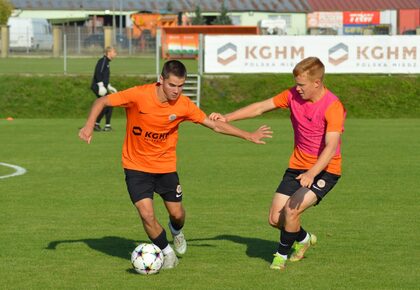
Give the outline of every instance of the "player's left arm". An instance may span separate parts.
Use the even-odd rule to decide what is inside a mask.
[[[241,138],[257,144],[266,144],[262,139],[267,138],[272,138],[272,132],[270,127],[266,125],[259,127],[256,131],[252,132],[248,132],[240,129],[228,123],[217,120],[214,121],[209,119],[207,116],[201,124],[204,126],[209,128],[218,133],[229,135]]]
[[[323,149],[316,162],[309,170],[299,175],[296,179],[300,180],[300,183],[302,187],[310,188],[313,183],[314,179],[321,171],[327,167],[333,157],[335,156],[338,144],[339,144],[341,136],[341,132],[327,132],[325,138],[325,148]]]

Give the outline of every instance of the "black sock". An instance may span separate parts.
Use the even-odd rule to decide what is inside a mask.
[[[168,241],[166,235],[166,231],[163,229],[161,233],[154,239],[152,239],[149,235],[149,239],[153,242],[152,243],[158,246],[161,250],[165,249],[168,245]]]
[[[297,242],[301,242],[302,241],[306,238],[307,232],[301,227],[297,237],[296,240]]]
[[[282,254],[283,255],[287,255],[290,251],[291,248],[297,237],[299,233],[300,232],[287,232],[283,227],[281,230],[280,241],[278,249],[278,253]]]
[[[178,224],[171,220],[170,219],[170,223],[173,229],[177,230],[175,231],[180,231],[182,229],[184,225],[182,224],[183,225]]]

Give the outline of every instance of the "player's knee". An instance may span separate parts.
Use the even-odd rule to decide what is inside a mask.
[[[181,210],[172,211],[174,212],[169,213],[170,219],[173,221],[183,221],[185,218],[185,213],[184,209],[179,209]]]
[[[286,221],[287,220],[295,220],[299,218],[300,212],[297,208],[292,208],[287,206],[286,208],[285,206],[285,212],[284,212]]]
[[[269,215],[268,221],[269,225],[275,228],[278,228],[279,226],[279,221],[278,216]]]

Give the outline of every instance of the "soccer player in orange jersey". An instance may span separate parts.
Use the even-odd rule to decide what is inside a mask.
[[[316,236],[307,232],[301,227],[300,218],[303,212],[310,207],[318,204],[327,193],[334,187],[341,175],[341,153],[340,149],[341,135],[344,129],[345,110],[339,99],[323,85],[325,67],[317,57],[307,57],[296,65],[293,71],[295,86],[269,99],[255,103],[225,115],[213,113],[208,117],[213,120],[221,120],[226,122],[254,117],[278,108],[288,108],[294,131],[295,146],[289,161],[289,165],[274,195],[269,214],[269,221],[270,225],[281,230],[279,245],[270,268],[280,270],[284,269],[288,257],[292,261],[298,261],[302,259],[305,252],[310,246],[316,243]]]
[[[152,242],[162,249],[165,257],[163,267],[164,269],[176,267],[178,260],[175,253],[168,243],[165,230],[159,223],[154,215],[153,199],[154,193],[158,193],[162,198],[169,215],[169,228],[173,237],[175,250],[179,254],[184,254],[187,248],[186,240],[182,231],[185,220],[185,211],[182,205],[182,190],[176,170],[176,146],[178,138],[178,127],[181,122],[186,121],[198,123],[219,133],[235,136],[259,144],[265,144],[262,138],[270,138],[272,133],[270,128],[264,125],[259,128],[254,132],[247,132],[221,121],[213,121],[188,98],[182,94],[187,74],[185,66],[177,60],[171,60],[164,64],[159,82],[135,87],[99,98],[94,103],[85,125],[79,132],[79,137],[87,143],[91,142],[95,120],[105,106],[120,106],[125,107],[127,120],[125,139],[122,152],[122,160],[128,192],[133,203],[137,209],[146,232]]]

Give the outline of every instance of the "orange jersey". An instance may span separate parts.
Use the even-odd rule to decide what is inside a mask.
[[[157,91],[159,83],[154,83],[141,86],[137,86],[108,96],[112,106],[120,106],[125,107],[127,120],[126,127],[126,133],[122,153],[122,158],[123,168],[130,169],[151,173],[167,173],[176,171],[176,148],[178,137],[178,127],[181,122],[186,121],[191,121],[197,123],[201,123],[206,119],[206,114],[202,111],[187,97],[182,95],[174,102],[168,102],[162,103],[158,100]]]
[[[325,136],[326,132],[343,132],[346,112],[342,104],[337,97],[328,90],[321,99],[314,103],[302,99],[294,86],[293,88],[284,91],[273,98],[274,103],[277,107],[290,109],[291,113],[290,117],[293,125],[295,146],[289,162],[289,167],[295,169],[310,169],[316,162],[319,156],[325,147]],[[339,144],[333,157],[325,169],[326,171],[334,174],[341,175],[341,152]]]

